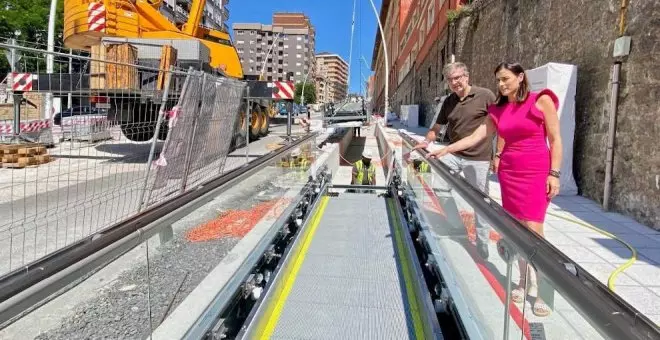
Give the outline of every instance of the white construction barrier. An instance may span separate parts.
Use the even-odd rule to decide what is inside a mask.
[[[559,107],[558,111],[560,123],[560,130],[563,148],[563,152],[560,181],[560,195],[577,195],[578,189],[573,174],[573,160],[574,144],[575,122],[575,102],[577,75],[577,66],[568,64],[553,63],[549,63],[540,67],[526,71],[532,91],[539,91],[545,88],[552,90],[558,97],[559,101]]]
[[[25,121],[20,123],[20,136],[24,137],[29,140],[48,146],[54,145],[54,140],[52,132],[52,122],[48,119],[44,119],[42,120],[33,120]],[[13,137],[14,129],[14,124],[13,120],[6,120],[1,122],[0,123],[0,140],[7,141]]]
[[[73,140],[95,142],[95,141],[111,139],[112,137],[109,130],[110,122],[105,115],[82,115],[80,116],[66,117],[62,118],[61,123],[62,138],[65,140],[69,139]]]

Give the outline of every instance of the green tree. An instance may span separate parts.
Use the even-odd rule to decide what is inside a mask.
[[[50,9],[50,0],[0,0],[0,42],[6,43],[8,39],[13,37],[17,39],[18,44],[33,48],[43,49],[47,49],[48,25],[48,20]],[[62,45],[63,35],[63,1],[58,1],[55,28],[55,51],[59,51]],[[24,57],[21,61],[21,65],[29,71],[45,68],[45,56],[39,56],[32,54]],[[0,54],[0,74],[6,74],[10,69],[4,50]],[[20,32],[20,36],[15,36],[15,32]]]
[[[316,91],[315,84],[307,82],[305,86],[304,99],[304,104],[316,104]],[[301,98],[303,86],[303,83],[297,83],[295,86],[295,90],[294,99],[295,103],[300,104],[301,102]]]

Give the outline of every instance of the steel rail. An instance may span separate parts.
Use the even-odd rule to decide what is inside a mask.
[[[529,263],[542,273],[558,292],[572,304],[590,323],[595,329],[607,338],[618,339],[660,339],[660,328],[623,299],[609,291],[607,287],[544,239],[529,230],[505,211],[497,202],[476,189],[457,173],[451,171],[450,168],[437,159],[427,159],[436,174],[440,175],[458,194],[480,214],[484,216],[520,255],[527,259]],[[404,133],[398,133],[409,148],[417,144],[415,140]],[[418,149],[422,156],[426,157],[429,151]]]
[[[302,137],[288,145],[284,146],[227,173],[203,183],[194,189],[145,210],[143,212],[52,253],[34,262],[0,277],[0,324],[4,324],[31,307],[85,275],[91,273],[97,266],[108,262],[130,250],[159,231],[160,227],[173,223],[211,200],[219,194],[264,168],[267,164],[300,145],[316,137],[319,133],[313,133]]]

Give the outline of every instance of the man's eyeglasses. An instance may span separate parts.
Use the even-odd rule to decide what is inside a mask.
[[[449,77],[447,78],[449,82],[453,82],[458,81],[466,75],[464,74],[462,74],[457,76],[451,77]]]

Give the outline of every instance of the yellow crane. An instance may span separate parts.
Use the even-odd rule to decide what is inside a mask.
[[[227,76],[242,79],[243,75],[240,59],[232,43],[228,33],[201,26],[200,23],[202,18],[206,0],[192,0],[187,21],[179,27],[167,19],[160,11],[163,1],[158,0],[64,0],[64,43],[66,47],[77,49],[88,49],[92,46],[100,44],[102,38],[106,36],[132,38],[174,39],[197,39],[207,46],[210,52],[210,66],[224,70]]]
[[[64,28],[63,33],[64,45],[69,48],[85,50],[91,50],[93,46],[99,46],[105,37],[121,38],[186,40],[196,39],[209,49],[209,67],[222,71],[226,76],[238,79],[245,79],[239,56],[231,41],[229,33],[200,25],[207,0],[190,0],[188,8],[188,16],[186,21],[178,24],[171,21],[159,11],[164,4],[162,0],[64,0]],[[268,135],[270,117],[272,117],[272,99],[267,91],[272,91],[265,81],[248,81],[251,96],[260,96],[261,100],[253,100],[253,106],[247,109],[246,104],[242,105],[239,124],[241,132],[246,130],[246,112],[250,113],[250,139]],[[139,115],[131,113],[132,108],[121,108],[118,119],[125,136],[133,141],[147,141],[154,132],[148,128],[143,128],[144,131],[132,132],[129,126],[133,123],[146,123],[135,119]],[[147,114],[151,118],[154,114]],[[253,91],[254,86],[257,90]]]

